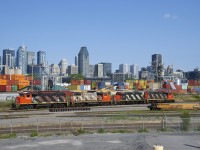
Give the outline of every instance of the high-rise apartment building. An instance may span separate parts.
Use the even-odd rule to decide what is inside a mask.
[[[27,47],[23,45],[24,46],[20,46],[17,51],[17,53],[16,66],[22,68],[22,74],[27,74],[27,62],[28,64],[27,57]]]
[[[47,64],[46,63],[46,52],[44,51],[38,51],[37,54],[37,65],[42,65],[44,68]]]
[[[122,73],[127,74],[125,73],[130,73],[130,65],[126,64],[120,64],[119,67],[119,72]]]
[[[81,73],[84,77],[88,77],[89,75],[89,55],[88,51],[86,47],[81,47],[81,48],[78,55],[78,71],[80,75]]]
[[[3,65],[7,65],[9,67],[15,67],[15,50],[11,49],[4,49],[3,52]]]

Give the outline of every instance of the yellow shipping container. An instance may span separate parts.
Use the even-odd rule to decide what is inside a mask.
[[[134,83],[139,83],[139,80],[134,80]]]
[[[80,85],[70,85],[66,88],[68,88],[68,90],[80,90]]]
[[[143,86],[146,85],[147,85],[147,81],[145,80],[139,80],[139,85]]]
[[[132,83],[136,80],[126,80],[127,83]]]
[[[143,89],[147,89],[147,86],[145,85],[142,86]]]
[[[192,89],[196,87],[194,86],[188,86],[188,89]]]
[[[129,89],[133,89],[133,85],[129,85]]]
[[[7,80],[1,79],[0,80],[0,85],[7,85]]]
[[[131,82],[130,81],[129,86],[133,86],[133,82]]]
[[[17,85],[17,86],[19,90],[27,86],[28,85]]]

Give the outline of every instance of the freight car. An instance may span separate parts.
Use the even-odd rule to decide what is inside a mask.
[[[150,104],[152,105],[148,106],[150,110],[199,110],[200,108],[200,104],[198,103],[170,103],[172,104],[168,103],[153,103],[155,104]]]
[[[113,96],[114,103],[117,104],[126,104],[143,103],[148,103],[169,102],[174,102],[174,96],[173,94],[169,92],[157,91],[150,91],[140,92],[136,91],[134,92],[117,92],[116,95]]]

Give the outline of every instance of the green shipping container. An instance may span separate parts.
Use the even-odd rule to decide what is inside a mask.
[[[11,87],[11,91],[14,92],[16,92],[18,89],[17,85],[12,85]]]

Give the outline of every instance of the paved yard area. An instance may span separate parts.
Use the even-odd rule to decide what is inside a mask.
[[[91,134],[76,136],[60,136],[38,137],[31,138],[29,137],[18,137],[14,139],[0,140],[0,150],[56,150],[112,150],[152,150],[154,145],[158,144],[164,146],[164,150],[195,150],[200,149],[200,134],[191,134],[193,133],[185,134],[167,134],[149,133],[143,134],[133,133],[128,134]]]

